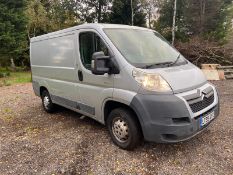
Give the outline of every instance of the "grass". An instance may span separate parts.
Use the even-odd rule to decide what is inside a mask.
[[[0,87],[3,86],[8,86],[19,83],[24,83],[31,82],[31,72],[10,72],[10,75],[6,77],[2,78],[0,78]],[[6,72],[6,70],[2,69],[0,69],[0,72]]]

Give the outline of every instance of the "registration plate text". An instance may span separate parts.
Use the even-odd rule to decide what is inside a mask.
[[[214,119],[215,115],[214,116],[214,111],[206,115],[201,117],[200,120],[200,125],[201,127],[204,126]]]

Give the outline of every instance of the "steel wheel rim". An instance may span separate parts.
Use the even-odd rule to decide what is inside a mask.
[[[50,100],[48,96],[45,96],[43,102],[46,109],[48,109],[49,108]]]
[[[122,143],[128,142],[127,141],[129,138],[129,127],[127,122],[120,117],[117,117],[113,120],[112,125],[112,131],[114,136],[117,140],[118,141]]]

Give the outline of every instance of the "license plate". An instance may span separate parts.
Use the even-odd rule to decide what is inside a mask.
[[[214,111],[212,111],[212,112],[206,115],[201,117],[200,120],[200,126],[202,127],[209,123],[209,122],[213,120],[215,115],[214,116]]]

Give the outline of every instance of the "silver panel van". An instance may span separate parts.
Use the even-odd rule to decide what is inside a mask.
[[[57,105],[65,107],[78,112],[86,116],[90,117],[107,126],[111,137],[114,143],[123,149],[134,149],[143,139],[151,142],[170,143],[179,142],[190,138],[204,130],[219,114],[219,103],[218,94],[216,88],[206,80],[200,69],[195,66],[187,60],[174,48],[157,32],[149,29],[131,26],[107,24],[84,24],[78,26],[32,38],[30,42],[30,56],[32,73],[33,87],[35,94],[41,98],[44,109],[48,112],[53,112]]]

